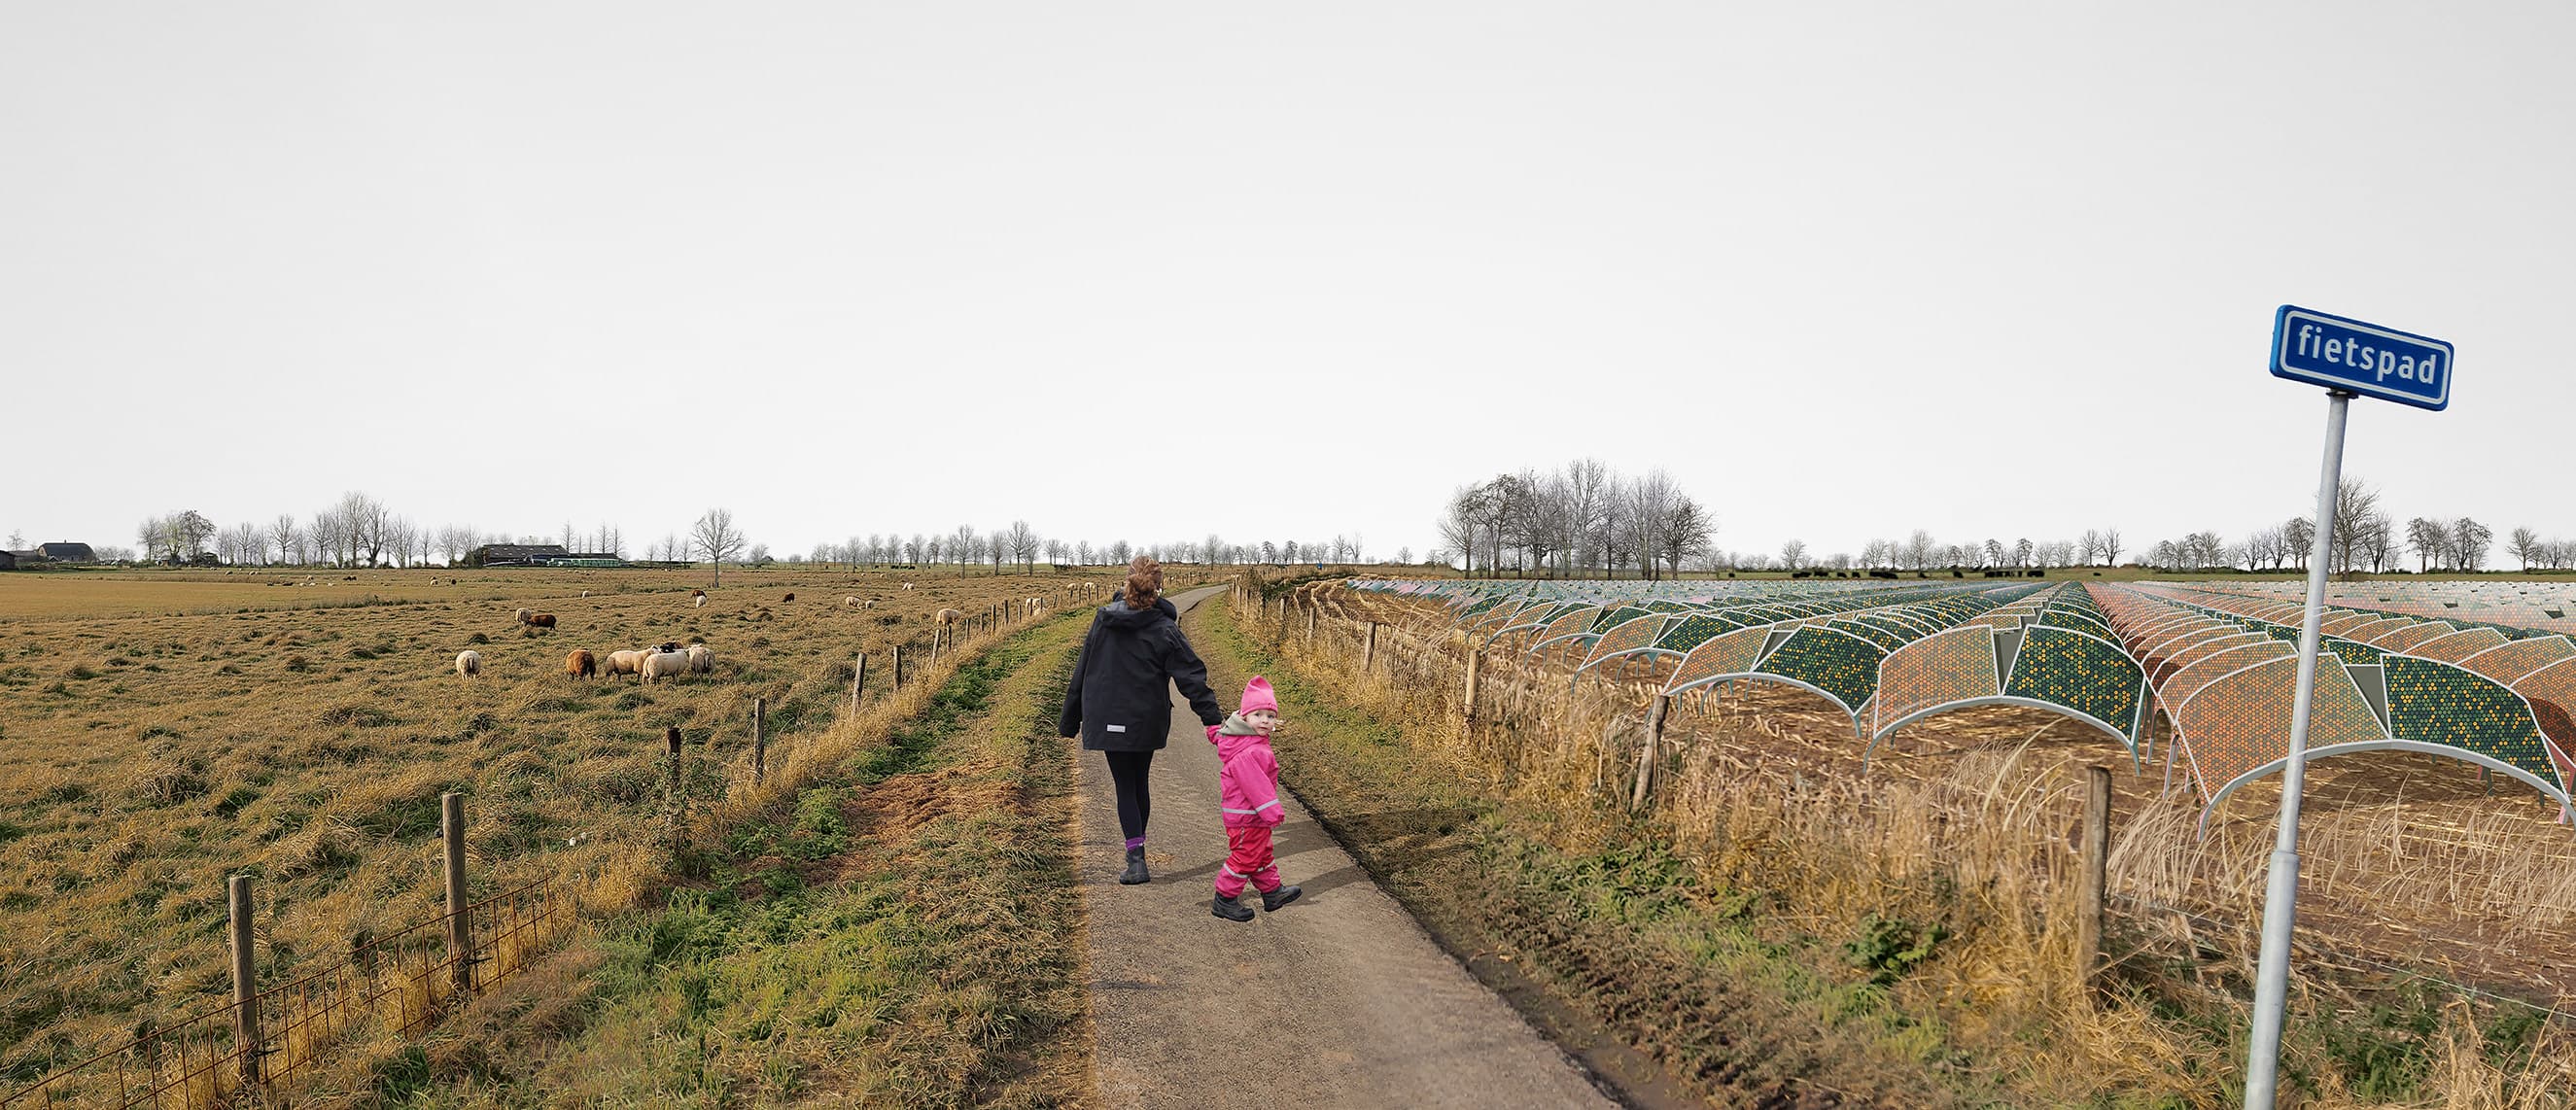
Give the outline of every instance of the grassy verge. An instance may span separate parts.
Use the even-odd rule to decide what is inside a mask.
[[[1082,1018],[1078,911],[1069,865],[1070,768],[1051,725],[1082,622],[1058,619],[1013,637],[958,670],[888,742],[864,749],[731,824],[719,844],[703,846],[696,879],[671,891],[666,908],[617,919],[555,975],[554,989],[528,992],[381,1071],[376,1101],[407,1106],[637,1105],[704,1107],[821,1103],[878,1106],[1054,1106],[1083,1101],[1088,1062],[1073,1031]]]
[[[1665,1074],[1613,1077],[1631,1087],[1678,1086],[1692,1097],[1727,1105],[1976,1105],[1998,1093],[1946,1050],[1939,1028],[1890,1004],[1887,987],[1937,947],[1938,933],[1904,922],[1852,923],[1851,929],[1775,928],[1765,892],[1714,887],[1643,828],[1626,828],[1582,851],[1563,851],[1545,834],[1546,815],[1522,812],[1459,777],[1421,735],[1427,724],[1352,706],[1237,625],[1226,605],[1209,603],[1192,614],[1192,635],[1222,689],[1256,672],[1270,676],[1295,724],[1280,741],[1284,781],[1336,838],[1431,931],[1563,1043],[1612,1037]]]

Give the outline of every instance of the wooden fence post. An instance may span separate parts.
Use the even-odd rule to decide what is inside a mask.
[[[2083,834],[2083,864],[2078,942],[2079,978],[2090,984],[2099,968],[2106,904],[2111,788],[2111,771],[2105,766],[2092,766],[2087,769],[2086,813]]]
[[[666,833],[671,848],[676,852],[680,843],[680,832],[683,820],[681,749],[682,742],[680,728],[668,726],[665,731],[665,741],[668,766],[666,772]]]
[[[854,664],[854,675],[851,688],[851,709],[854,714],[859,708],[866,678],[867,656],[863,651],[857,655]]]
[[[899,692],[903,684],[902,655],[902,644],[895,644],[892,649],[891,664],[891,672],[893,680],[893,688]]]
[[[256,968],[253,927],[252,878],[236,874],[228,879],[229,913],[236,1042],[240,1049],[241,1079],[247,1089],[260,1085],[260,1064],[264,1054],[257,1003]]]
[[[1466,723],[1472,726],[1477,716],[1481,663],[1481,652],[1470,639],[1466,666],[1464,716]]]
[[[1641,749],[1630,806],[1631,811],[1643,808],[1648,798],[1652,776],[1660,751],[1670,704],[1670,694],[1656,694],[1651,703],[1647,720],[1645,741]]]
[[[465,868],[465,823],[463,793],[448,792],[441,795],[441,821],[444,850],[444,882],[447,905],[446,936],[451,965],[451,983],[460,997],[472,989],[471,938]]]
[[[756,697],[752,717],[752,736],[754,780],[757,784],[765,779],[765,696]]]
[[[1379,623],[1371,620],[1368,625],[1363,656],[1363,672],[1367,673],[1373,669],[1378,639]]]

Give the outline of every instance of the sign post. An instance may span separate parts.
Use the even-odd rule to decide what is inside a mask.
[[[2270,366],[2273,376],[2325,386],[2329,405],[2297,668],[2293,711],[2276,844],[2270,857],[2245,1097],[2247,1110],[2269,1110],[2276,1105],[2278,1063],[2299,868],[2297,836],[2322,616],[2349,402],[2355,396],[2368,396],[2437,411],[2448,406],[2453,349],[2450,343],[2283,304],[2277,311]]]

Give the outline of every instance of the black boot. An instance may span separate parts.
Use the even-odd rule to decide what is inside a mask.
[[[1302,893],[1301,887],[1292,885],[1284,885],[1271,891],[1261,891],[1263,911],[1274,912],[1297,899]]]
[[[1255,914],[1250,908],[1242,905],[1234,898],[1217,895],[1212,900],[1212,915],[1238,922],[1248,922],[1254,919]]]
[[[1145,851],[1142,846],[1126,849],[1126,866],[1118,880],[1122,885],[1135,885],[1149,883],[1150,875],[1145,860]]]

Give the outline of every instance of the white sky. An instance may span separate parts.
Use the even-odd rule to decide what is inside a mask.
[[[0,432],[11,447],[0,534],[130,545],[138,519],[190,507],[222,523],[316,509],[357,488],[418,521],[533,533],[618,524],[633,550],[719,504],[780,555],[853,534],[1030,522],[1046,535],[1114,539],[1366,537],[1371,555],[1431,546],[1439,504],[1458,483],[1590,453],[1629,473],[1663,466],[1718,513],[1721,547],[1855,552],[1872,535],[2057,539],[2116,524],[2132,547],[2206,527],[2232,538],[2309,508],[2324,410],[2320,391],[2266,376],[2271,312],[2285,301],[2454,341],[2461,371],[2446,414],[2356,401],[2347,470],[2382,484],[2391,510],[2576,534],[2564,460],[2575,426],[2576,6],[2476,4],[766,5],[758,6],[0,3]]]

